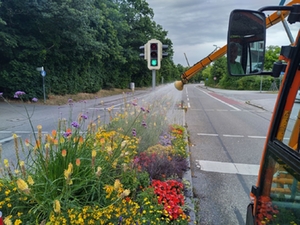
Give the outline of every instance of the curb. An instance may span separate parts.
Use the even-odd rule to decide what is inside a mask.
[[[185,190],[185,205],[187,206],[189,214],[190,220],[188,224],[191,225],[197,224],[196,223],[195,207],[192,200],[193,198],[193,188],[191,171],[190,158],[189,153],[190,155],[190,150],[188,144],[187,143],[187,145],[186,148],[186,150],[188,154],[187,160],[189,169],[184,173],[183,177],[183,181],[186,181],[187,184]],[[182,114],[183,121],[182,126],[185,127],[185,132],[186,140],[187,142],[188,143],[188,137],[187,128],[185,120],[185,110],[181,110],[183,111],[183,116]]]
[[[250,100],[249,100],[245,102],[246,104],[259,108],[263,110],[266,110],[261,106],[257,105],[250,102]]]

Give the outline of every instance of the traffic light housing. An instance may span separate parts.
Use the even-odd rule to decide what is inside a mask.
[[[142,51],[139,56],[144,59],[147,60],[147,65],[149,70],[159,70],[161,67],[161,61],[163,57],[167,57],[168,55],[168,53],[163,51],[168,49],[168,45],[163,45],[160,41],[155,39],[151,39],[144,45],[139,47],[140,51],[141,49]]]
[[[147,56],[148,68],[151,70],[159,70],[161,66],[162,49],[162,45],[160,41],[159,40],[151,39],[152,40],[148,41],[146,45],[148,50],[147,52]]]
[[[145,59],[146,61],[147,59],[147,52],[148,48],[147,50],[147,44],[144,45],[139,47],[139,49],[143,51],[143,53],[140,53],[139,57],[140,55],[140,57]]]

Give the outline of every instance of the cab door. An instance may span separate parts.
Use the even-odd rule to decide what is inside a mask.
[[[287,62],[287,66],[274,110],[262,158],[257,184],[252,190],[252,194],[254,198],[254,202],[248,209],[247,223],[250,224],[251,218],[255,224],[300,224],[300,131],[300,102],[296,99],[300,84],[300,73],[299,68],[300,56],[299,37],[294,46],[290,46],[286,47],[286,53],[280,57]],[[252,209],[253,217],[249,216]]]

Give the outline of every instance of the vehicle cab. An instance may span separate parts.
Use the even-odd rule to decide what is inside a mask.
[[[296,40],[292,45],[282,46],[281,52],[278,61],[274,63],[273,70],[267,72],[263,71],[265,49],[266,27],[267,20],[264,11],[276,10],[280,11],[283,10],[288,12],[288,23],[295,23],[300,21],[300,5],[294,5],[290,6],[273,6],[261,8],[259,11],[243,10],[234,10],[230,16],[227,44],[227,53],[228,71],[231,76],[263,75],[277,77],[284,71],[284,74],[274,109],[261,159],[260,167],[257,182],[252,187],[250,195],[250,203],[247,210],[246,224],[252,225],[269,224],[300,224],[300,104],[298,100],[299,96],[300,80],[300,41],[299,34]],[[242,67],[242,72],[237,73],[236,68],[232,67],[233,62],[230,58],[235,50],[232,43],[236,43],[238,48],[234,63],[238,63]]]

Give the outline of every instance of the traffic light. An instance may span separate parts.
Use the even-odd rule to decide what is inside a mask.
[[[147,45],[146,44],[144,45],[139,47],[139,49],[143,51],[143,53],[140,53],[139,57],[140,55],[140,57],[145,59],[146,61],[147,59]]]
[[[168,55],[168,53],[163,51],[168,49],[168,45],[164,45],[163,43],[162,48],[162,57],[167,57]]]
[[[162,45],[160,41],[155,39],[152,39],[148,41],[146,45],[147,49],[148,49],[147,54],[148,68],[151,70],[159,70],[161,65],[160,65],[161,63]]]

